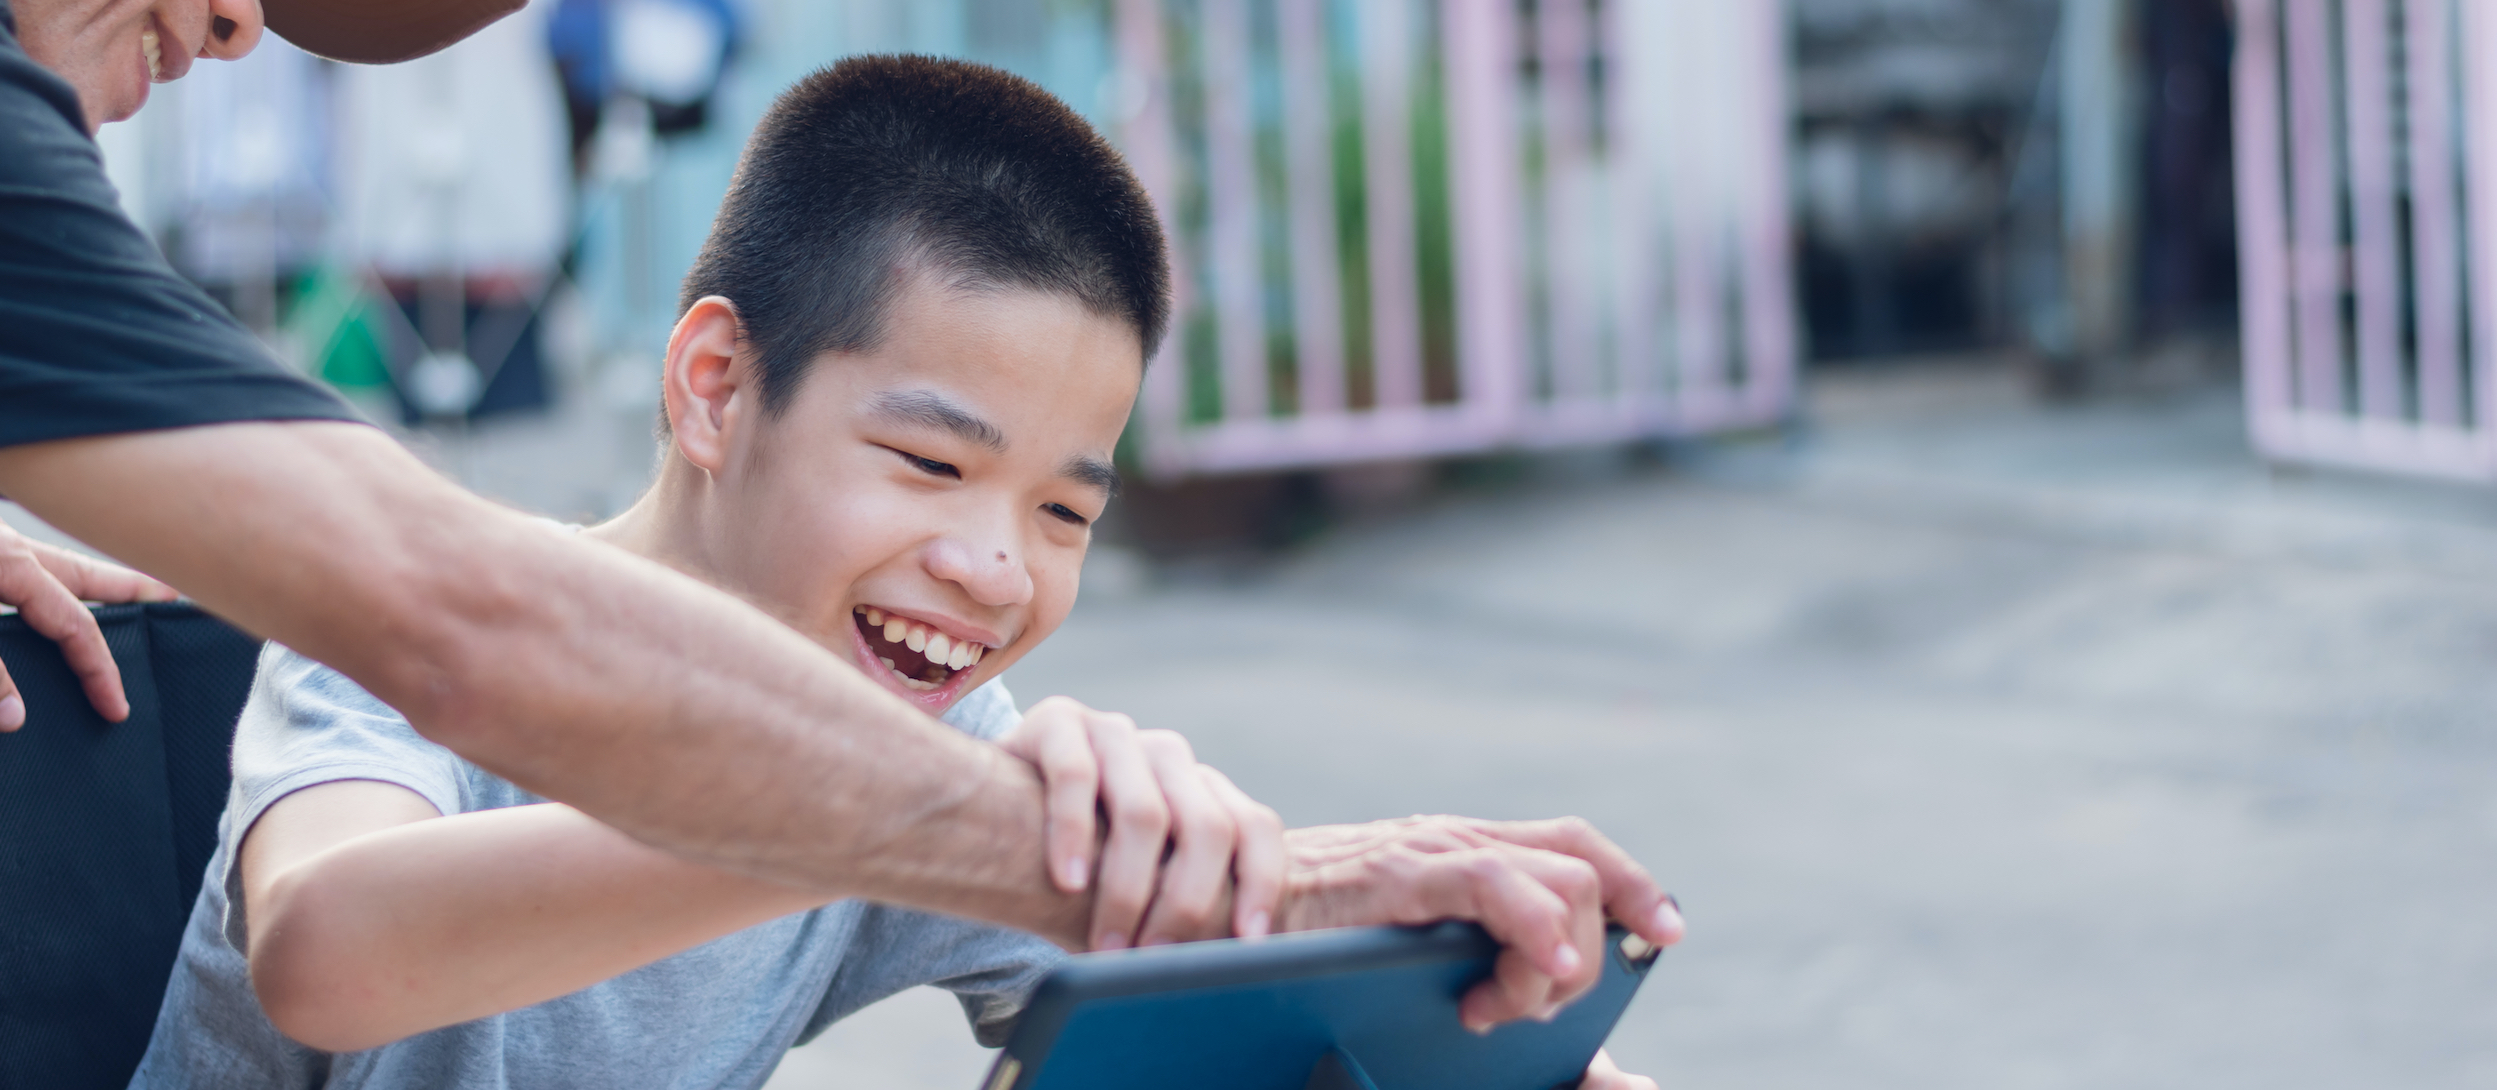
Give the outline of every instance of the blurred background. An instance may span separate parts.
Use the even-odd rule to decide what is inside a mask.
[[[2497,1086],[2497,777],[2497,432],[2497,71],[2497,9],[2455,0],[539,0],[446,54],[389,69],[335,66],[271,40],[243,63],[202,65],[100,138],[129,212],[286,361],[339,387],[449,475],[525,509],[581,520],[620,511],[650,478],[658,366],[677,290],[754,121],[782,86],[847,53],[901,50],[969,57],[1031,76],[1114,136],[1155,194],[1176,245],[1181,314],[1120,451],[1135,483],[1103,524],[1074,619],[1009,679],[1025,702],[1059,691],[1175,730],[1296,825],[1435,811],[1592,818],[1678,890],[1692,925],[1613,1038],[1618,1057],[1670,1086]],[[792,1056],[773,1086],[971,1088],[986,1065],[947,997],[920,991],[860,1015]]]

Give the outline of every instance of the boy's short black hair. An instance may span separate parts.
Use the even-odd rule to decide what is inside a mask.
[[[1148,360],[1166,331],[1170,303],[1166,245],[1151,202],[1120,155],[1080,116],[1031,81],[985,65],[923,56],[859,56],[814,73],[781,95],[754,130],[701,254],[682,284],[679,315],[704,296],[721,295],[733,303],[758,367],[759,400],[768,415],[786,406],[817,354],[870,351],[881,342],[895,291],[910,270],[932,271],[944,283],[974,289],[1012,287],[1059,293],[1135,329]]]

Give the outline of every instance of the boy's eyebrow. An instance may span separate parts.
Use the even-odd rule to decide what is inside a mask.
[[[1061,477],[1100,489],[1105,495],[1113,497],[1119,494],[1123,481],[1120,473],[1112,463],[1084,455],[1069,456],[1058,471]]]
[[[872,410],[878,415],[898,422],[937,428],[949,432],[966,441],[978,444],[993,452],[1002,454],[1008,446],[1005,435],[996,427],[944,395],[933,391],[920,390],[884,393],[878,396]]]

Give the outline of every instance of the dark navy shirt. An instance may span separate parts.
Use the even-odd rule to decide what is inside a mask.
[[[286,369],[222,307],[172,269],[154,244],[122,213],[72,87],[26,56],[6,0],[0,0],[0,446],[96,435],[251,420],[358,420],[358,415],[332,393]]]

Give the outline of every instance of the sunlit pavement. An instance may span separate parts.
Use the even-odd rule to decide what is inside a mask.
[[[2462,488],[2266,470],[2247,456],[2225,390],[2065,410],[2034,409],[2005,380],[1944,374],[1884,384],[1829,383],[1800,442],[1738,445],[1681,464],[1458,496],[1397,520],[1347,529],[1268,569],[1098,588],[1058,637],[1010,677],[1024,701],[1061,691],[1191,735],[1203,755],[1299,824],[1442,810],[1511,817],[1577,812],[1597,822],[1670,881],[1693,925],[1612,1040],[1623,1063],[1678,1087],[2463,1087],[2497,1080],[2497,854],[2497,496]],[[933,995],[841,1027],[793,1058],[776,1086],[972,1087],[983,1064],[949,1001]],[[1096,582],[1136,583],[1123,565]]]

